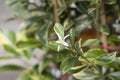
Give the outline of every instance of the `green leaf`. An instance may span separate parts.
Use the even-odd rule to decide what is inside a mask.
[[[48,23],[44,24],[44,27],[43,25],[38,33],[39,39],[41,43],[41,44],[45,45],[48,41],[48,34],[50,25],[51,24]]]
[[[98,58],[96,58],[96,64],[101,65],[108,64],[112,62],[116,59],[116,53],[112,53],[110,54],[104,55]]]
[[[87,13],[87,11],[89,7],[89,2],[83,1],[76,1],[76,3],[75,3],[77,7],[80,12],[88,14]]]
[[[59,44],[55,41],[49,41],[49,47],[52,49],[57,51],[58,47]]]
[[[15,50],[17,49],[10,45],[3,45],[3,48],[7,51],[13,54],[14,55],[19,56],[19,53]]]
[[[34,48],[40,45],[40,42],[39,42],[35,40],[30,40],[26,41],[21,41],[17,42],[16,46],[17,44],[17,48]]]
[[[116,0],[104,0],[102,1],[106,4],[114,4],[118,1]]]
[[[76,34],[80,34],[84,29],[88,28],[92,21],[85,20],[85,21],[78,20],[78,24],[80,23],[80,26],[79,24],[78,26],[75,30]],[[80,21],[81,21],[82,22],[80,22]]]
[[[81,71],[88,66],[85,64],[82,65],[73,67],[72,67],[70,71],[69,72],[73,74],[77,73]]]
[[[70,52],[68,51],[61,51],[63,52],[59,52],[57,55],[57,60],[58,62],[62,61],[70,55]]]
[[[33,47],[32,49],[28,49],[22,50],[22,54],[28,58],[34,57],[33,56],[34,51],[33,53],[34,50]]]
[[[20,70],[23,70],[25,68],[23,67],[18,65],[12,64],[5,64],[7,65],[0,66],[0,71],[6,71],[11,70],[9,71],[14,70],[18,70],[16,71]]]
[[[31,80],[30,75],[23,75],[19,77],[18,76],[17,80]]]
[[[106,25],[101,25],[100,28],[100,32],[105,33],[103,34],[109,35],[110,33],[109,27]]]
[[[42,73],[51,61],[52,60],[48,58],[44,58],[44,59],[40,61],[39,65],[39,69],[40,75]]]
[[[92,49],[88,50],[86,53],[85,51],[85,56],[88,58],[95,58],[99,57],[107,52],[103,51],[105,50],[99,49]]]
[[[82,47],[89,46],[96,44],[98,44],[100,41],[97,39],[89,39],[85,41],[82,45]]]
[[[79,42],[78,40],[75,44],[75,49],[77,52],[77,53],[81,54],[81,50],[80,52],[81,47],[79,43]]]
[[[75,23],[70,19],[68,17],[64,22],[64,29],[67,30]]]
[[[73,29],[71,29],[69,34],[70,36],[70,42],[72,46],[74,46],[75,40],[75,30]]]
[[[30,78],[31,75],[29,71],[27,70],[26,70],[16,79],[19,80],[31,80],[31,76]]]
[[[49,43],[49,47],[54,50],[56,51],[60,51],[61,50],[66,48],[64,46],[60,44],[55,41],[50,41]]]
[[[98,0],[91,0],[90,5],[94,5],[98,3],[100,1]]]
[[[64,5],[60,7],[57,11],[58,15],[61,15],[65,10],[66,9],[67,9],[66,5]]]
[[[77,57],[69,57],[67,58],[61,63],[60,68],[63,72],[68,72],[71,68],[72,67],[77,63],[78,59]]]
[[[12,59],[16,57],[13,56],[10,56],[4,55],[0,55],[0,60]]]
[[[80,80],[92,80],[97,77],[99,76],[97,75],[92,71],[90,71],[86,69],[85,69],[77,73],[74,73],[73,75],[74,77]]]
[[[88,10],[88,14],[89,14],[96,10],[96,8],[89,8]]]
[[[1,29],[1,34],[2,34],[9,40],[12,45],[14,44],[15,46],[16,40],[16,36],[14,32],[10,30],[5,29],[7,30],[5,30],[4,28],[2,31]]]
[[[54,30],[60,40],[63,40],[64,38],[64,28],[61,24],[57,23],[55,23],[54,28]]]
[[[120,71],[116,71],[118,72],[113,72],[108,75],[109,76],[110,76],[112,80],[120,80]]]
[[[21,6],[16,6],[14,11],[21,16],[27,11],[27,7],[23,6],[19,7]]]

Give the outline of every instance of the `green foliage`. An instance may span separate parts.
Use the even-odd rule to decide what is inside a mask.
[[[72,67],[77,63],[78,58],[76,57],[69,57],[65,59],[64,59],[61,64],[60,68],[64,73],[69,71],[71,68]]]
[[[89,39],[85,41],[82,45],[82,47],[89,46],[94,44],[98,44],[100,41],[97,39]]]
[[[14,13],[12,18],[8,19],[9,20],[14,20],[18,19],[23,21],[23,22],[20,26],[20,30],[16,32],[16,33],[10,30],[0,30],[0,40],[1,38],[0,44],[5,50],[11,54],[10,56],[0,56],[0,60],[4,60],[13,59],[18,57],[21,58],[24,63],[26,63],[27,62],[23,60],[28,60],[28,61],[33,58],[37,58],[33,55],[35,49],[41,49],[45,51],[45,54],[40,58],[38,58],[38,63],[37,63],[32,66],[26,64],[28,68],[12,64],[8,64],[6,65],[0,66],[0,71],[9,70],[24,70],[22,74],[19,76],[17,80],[59,80],[62,76],[61,72],[62,73],[69,73],[72,77],[76,78],[73,80],[120,80],[120,71],[120,65],[119,54],[113,51],[109,50],[109,46],[107,50],[103,49],[102,45],[100,44],[103,44],[103,40],[101,40],[103,34],[108,36],[108,41],[109,45],[115,45],[113,46],[119,45],[120,40],[117,36],[113,34],[113,36],[109,36],[107,35],[111,34],[110,29],[108,24],[104,24],[99,20],[101,20],[101,16],[105,14],[106,15],[111,11],[110,9],[106,10],[104,14],[101,10],[101,6],[103,5],[108,6],[109,3],[110,5],[109,6],[113,6],[115,7],[120,6],[118,0],[63,0],[54,0],[58,3],[57,4],[51,1],[53,0],[7,0],[5,5],[12,6],[14,9]],[[87,38],[85,39],[81,36],[88,37],[84,35],[84,31],[89,30],[90,30],[93,29],[96,34],[95,33],[96,38]],[[88,32],[88,36],[93,36],[91,34],[91,33]],[[58,77],[57,73],[61,73]],[[114,9],[117,10],[117,8]],[[55,19],[58,18],[58,20]]]
[[[14,70],[12,71],[21,70],[25,69],[25,68],[19,65],[11,64],[5,64],[7,65],[0,66],[0,71],[7,71]]]
[[[86,53],[85,51],[85,56],[88,58],[95,58],[99,57],[107,52],[103,51],[105,50],[99,49],[92,49],[88,50]]]
[[[75,30],[73,29],[71,29],[69,34],[70,36],[70,42],[73,47],[75,43]]]
[[[110,53],[112,54],[105,55],[100,57],[95,60],[97,60],[97,64],[104,65],[104,64],[108,64],[112,62],[116,59],[116,54],[114,53]]]

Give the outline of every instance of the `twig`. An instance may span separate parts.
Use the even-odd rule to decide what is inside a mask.
[[[102,32],[101,37],[103,48],[107,50],[108,45],[107,44],[107,35]],[[100,20],[101,18],[101,24],[104,25],[106,24],[105,14],[101,15]],[[105,9],[104,4],[101,4],[100,9],[101,14],[104,13],[105,13]]]
[[[57,7],[58,9],[57,1],[56,0],[52,0],[53,7],[54,15],[55,22],[58,22],[59,24],[60,20],[59,17],[57,13]]]

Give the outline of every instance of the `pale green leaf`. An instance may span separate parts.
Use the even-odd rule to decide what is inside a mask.
[[[97,39],[89,39],[85,41],[82,45],[82,47],[89,46],[96,44],[98,44],[100,41]]]
[[[55,23],[54,28],[54,30],[60,40],[63,40],[64,38],[64,28],[61,24],[57,23]]]
[[[9,42],[13,45],[15,45],[16,41],[16,37],[15,33],[11,30],[6,29],[6,31],[4,28],[2,31],[1,29],[1,34],[7,38]]]

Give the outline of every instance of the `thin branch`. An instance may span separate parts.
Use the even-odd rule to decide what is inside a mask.
[[[107,35],[103,33],[102,32],[101,37],[103,48],[107,50],[108,45],[107,44]],[[101,24],[104,25],[106,24],[106,21],[105,14],[103,14],[102,16],[101,14],[100,20],[101,18]],[[102,15],[102,13],[105,13],[105,9],[104,4],[101,4],[100,9],[101,13]]]
[[[52,0],[53,7],[54,15],[55,22],[58,22],[59,24],[60,20],[57,12],[58,4],[57,6],[57,1],[56,0]]]

